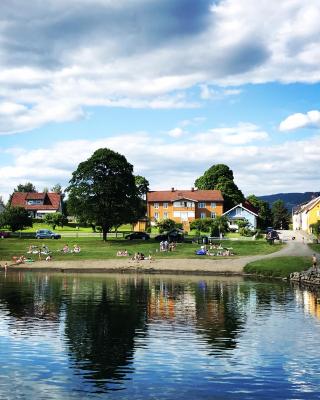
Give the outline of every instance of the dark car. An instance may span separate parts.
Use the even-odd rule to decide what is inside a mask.
[[[125,236],[125,239],[134,240],[139,239],[143,240],[147,240],[150,239],[150,235],[144,232],[134,232]]]
[[[0,238],[6,238],[10,237],[10,233],[9,232],[1,231],[0,232]]]
[[[278,232],[274,230],[269,230],[266,235],[266,239],[269,240],[278,240],[280,239],[279,236]]]
[[[36,239],[60,239],[61,237],[61,235],[54,232],[50,230],[46,229],[42,229],[37,231],[36,232]]]
[[[155,240],[161,242],[161,241],[176,242],[183,242],[184,240],[184,236],[183,232],[175,230],[172,231],[158,235],[155,238]]]

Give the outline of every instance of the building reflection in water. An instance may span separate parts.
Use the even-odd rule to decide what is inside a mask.
[[[71,365],[77,375],[100,391],[121,389],[121,382],[130,378],[134,367],[133,363],[135,352],[141,344],[140,338],[151,334],[153,324],[169,324],[182,326],[199,336],[206,342],[208,354],[226,357],[229,351],[236,348],[239,335],[244,332],[248,307],[264,307],[275,302],[283,305],[293,293],[287,286],[275,285],[271,291],[264,285],[255,285],[240,278],[216,278],[128,275],[88,275],[9,273],[5,279],[1,277],[0,303],[1,309],[5,309],[12,329],[20,329],[29,334],[45,322],[51,324],[54,329],[63,329],[64,339]],[[319,316],[320,311],[310,292],[303,294],[303,302]]]

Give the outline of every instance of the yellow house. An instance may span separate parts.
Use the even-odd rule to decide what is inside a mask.
[[[296,230],[300,230],[300,229],[309,233],[312,233],[311,225],[317,223],[320,219],[320,196],[311,200],[307,203],[299,206],[293,213],[292,217],[293,223],[293,229]]]
[[[177,222],[182,223],[185,230],[189,230],[189,222],[199,218],[214,218],[223,214],[223,197],[220,190],[197,190],[193,188],[190,190],[180,190],[172,188],[170,191],[151,191],[147,193],[147,214],[149,218],[153,223],[165,219],[171,219]]]
[[[311,233],[312,233],[312,229],[310,226],[320,221],[320,196],[319,196],[313,201],[308,210],[308,232]]]

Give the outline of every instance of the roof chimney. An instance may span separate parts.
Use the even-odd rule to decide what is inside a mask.
[[[194,192],[194,187],[192,187],[191,190],[191,192]]]
[[[174,192],[175,190],[173,186],[171,189],[171,192]]]

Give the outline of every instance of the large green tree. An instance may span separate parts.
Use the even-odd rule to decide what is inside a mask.
[[[19,184],[14,190],[14,192],[37,192],[36,188],[35,187],[31,182],[28,182],[24,184]]]
[[[234,182],[233,172],[227,165],[223,164],[217,164],[212,166],[200,177],[195,181],[195,185],[198,189],[205,190],[220,190],[224,198],[224,207],[225,211],[244,201],[244,195]]]
[[[257,209],[258,213],[258,228],[262,229],[266,228],[272,224],[272,219],[271,210],[268,202],[265,201],[258,198],[254,195],[252,194],[247,197],[247,200]]]
[[[290,221],[290,215],[288,211],[285,206],[285,203],[281,200],[276,200],[272,205],[271,211],[273,227],[276,229],[288,229]]]
[[[139,199],[133,173],[133,168],[123,155],[106,148],[100,148],[89,159],[79,164],[77,170],[73,172],[70,184],[66,190],[69,194],[68,205],[73,214],[81,219],[101,226],[103,234],[103,240],[107,240],[107,234],[112,227],[120,225],[124,223],[133,223],[137,217],[137,208],[139,205]]]
[[[18,231],[23,229],[27,227],[32,227],[32,219],[29,215],[27,211],[22,207],[20,207],[8,206],[0,215],[0,225],[3,226],[8,226],[12,232]]]

